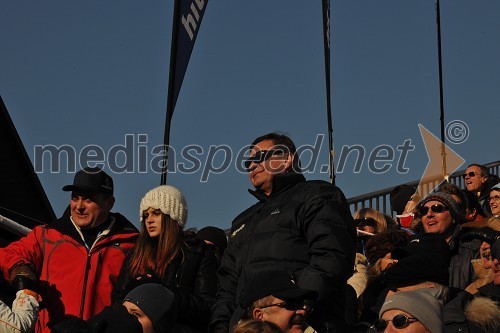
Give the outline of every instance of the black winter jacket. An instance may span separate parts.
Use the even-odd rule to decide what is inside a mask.
[[[220,285],[213,310],[210,328],[211,332],[226,332],[240,319],[242,311],[239,302],[246,291],[250,280],[255,272],[268,269],[283,269],[293,274],[300,288],[317,291],[319,298],[318,303],[312,314],[311,325],[319,332],[323,332],[327,326],[340,329],[332,331],[344,332],[344,310],[346,281],[352,274],[355,252],[355,232],[352,219],[346,199],[340,189],[324,181],[308,181],[300,174],[284,174],[275,176],[273,190],[270,196],[254,191],[249,191],[260,201],[242,213],[233,221],[227,247],[218,274]]]
[[[150,279],[144,277],[139,282],[129,274],[129,268],[131,252],[124,262],[116,285],[112,294],[113,303],[122,303],[128,292],[142,283],[160,283],[173,292],[178,306],[178,317],[175,332],[205,332],[209,321],[210,314],[217,288],[217,262],[213,251],[203,242],[192,235],[185,237],[183,248],[183,255],[178,256],[167,268],[165,276],[159,277],[153,275]]]

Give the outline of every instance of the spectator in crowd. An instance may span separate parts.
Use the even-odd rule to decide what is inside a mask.
[[[211,247],[214,249],[214,253],[217,259],[218,267],[220,266],[223,254],[227,246],[227,238],[225,234],[224,230],[213,226],[208,226],[199,230],[196,234],[197,238],[202,240]]]
[[[245,311],[242,316],[242,320],[255,319],[275,323],[284,333],[302,333],[306,327],[306,320],[313,307],[312,303],[316,298],[317,294],[314,291],[302,289],[296,284],[292,275],[286,271],[278,270],[271,270],[267,271],[260,271],[256,273],[249,283],[248,289],[242,298],[241,305]]]
[[[462,289],[464,289],[473,281],[477,279],[470,261],[479,257],[479,252],[480,242],[476,241],[470,242],[460,242],[460,224],[465,220],[465,209],[449,194],[442,192],[433,192],[423,199],[419,208],[419,213],[422,217],[423,227],[426,233],[433,233],[438,234],[444,237],[448,243],[452,252],[452,258],[450,264],[450,286]]]
[[[137,286],[141,284],[153,282],[161,284],[174,293],[178,309],[177,332],[184,332],[203,331],[207,325],[217,286],[216,276],[217,262],[214,254],[203,241],[199,240],[195,235],[183,233],[183,228],[186,224],[188,211],[185,198],[179,190],[172,186],[162,185],[147,192],[140,202],[141,229],[137,243],[124,262],[115,288],[112,297],[114,303],[123,303],[125,295]]]
[[[483,211],[479,203],[479,201],[477,197],[474,193],[468,191],[464,191],[464,192],[466,199],[467,204],[466,209],[466,221],[469,222],[478,221],[483,219],[487,217],[485,213]]]
[[[266,321],[252,319],[250,320],[246,320],[239,323],[233,329],[232,333],[284,333],[276,324]]]
[[[177,313],[177,305],[173,293],[160,284],[148,283],[137,287],[127,294],[123,303],[129,313],[137,317],[143,329],[143,333],[176,333],[182,331],[182,329],[174,328],[176,323]]]
[[[495,185],[491,189],[488,200],[491,212],[493,216],[500,217],[500,183],[499,183]]]
[[[225,333],[239,320],[243,311],[239,304],[242,296],[248,288],[249,281],[257,271],[273,268],[288,270],[293,273],[300,288],[317,291],[319,297],[318,302],[309,322],[319,333],[325,331],[327,326],[339,332],[344,331],[344,308],[347,279],[352,275],[355,250],[355,232],[347,201],[340,189],[326,182],[320,181],[306,181],[300,170],[300,164],[294,143],[289,137],[274,132],[255,139],[250,148],[250,157],[245,163],[255,191],[249,191],[260,201],[239,215],[233,222],[227,247],[218,273],[220,286],[213,311],[210,332]]]
[[[489,192],[493,185],[499,183],[499,179],[497,176],[489,174],[487,168],[479,164],[470,164],[463,175],[465,185],[467,190],[473,193],[478,197],[479,203],[485,213],[489,216],[491,213],[487,200],[489,196]]]
[[[35,332],[49,332],[52,325],[68,317],[74,317],[86,320],[111,303],[110,295],[118,276],[121,265],[126,253],[134,244],[137,238],[137,229],[119,213],[109,213],[114,203],[112,178],[99,168],[86,168],[76,173],[73,184],[65,186],[62,190],[71,192],[70,213],[48,225],[37,226],[25,237],[0,250],[0,265],[6,279],[14,280],[19,273],[36,276],[40,282],[39,289],[45,306],[40,310],[39,319],[35,328]]]
[[[20,276],[19,274],[13,282],[16,290],[17,288],[16,297],[11,308],[0,299],[0,333],[29,333],[33,331],[34,325],[38,317],[40,297],[33,289],[36,289],[35,282],[37,281],[29,281],[27,277]],[[0,275],[0,281],[3,280],[1,273]]]
[[[398,293],[388,297],[385,301],[380,311],[380,319],[373,325],[377,332],[396,332],[419,333],[444,333],[443,316],[443,307],[441,302],[436,299],[436,289],[419,289],[410,291]]]
[[[357,228],[357,229],[374,234],[382,232],[387,230],[388,226],[386,218],[382,213],[372,208],[362,208],[355,212],[354,217],[354,222]]]
[[[481,287],[489,283],[493,280],[493,275],[491,269],[492,261],[490,245],[487,241],[483,240],[480,247],[480,258],[471,260],[475,272],[478,278],[469,285],[465,290],[474,295],[477,291],[477,288]],[[496,232],[500,232],[500,217],[492,217],[479,221],[471,222],[463,224],[462,227],[465,231],[469,230],[469,232],[463,235],[462,238],[467,238],[470,234],[478,236],[478,231],[485,230],[484,228],[488,228]],[[480,236],[475,238],[481,240]]]

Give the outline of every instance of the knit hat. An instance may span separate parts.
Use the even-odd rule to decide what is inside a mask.
[[[427,202],[432,201],[438,201],[445,205],[449,210],[452,216],[457,223],[462,223],[465,218],[465,208],[458,204],[456,200],[450,195],[446,193],[442,192],[433,192],[428,195],[421,201],[420,206],[423,207]]]
[[[424,288],[415,290],[397,293],[387,297],[380,311],[380,318],[387,310],[401,310],[416,318],[429,331],[433,333],[441,333],[444,331],[443,316],[443,304],[436,298],[438,289],[434,288]]]
[[[153,283],[148,283],[136,287],[125,296],[124,300],[132,303],[138,306],[151,321],[155,329],[155,333],[164,333],[171,332],[177,318],[177,306],[174,295],[170,290],[159,284]]]
[[[140,205],[140,215],[142,219],[143,211],[147,210],[148,208],[159,209],[165,214],[170,216],[173,220],[177,221],[180,227],[184,227],[187,220],[187,204],[185,199],[180,190],[172,186],[166,185],[162,185],[147,192],[145,196],[142,199]]]

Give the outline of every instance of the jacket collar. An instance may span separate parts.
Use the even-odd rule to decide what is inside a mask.
[[[268,197],[262,190],[254,190],[248,189],[249,193],[256,197],[260,201],[265,201],[277,195],[294,186],[299,183],[306,181],[305,177],[301,174],[297,173],[285,173],[276,175],[273,179],[273,187],[270,195]]]

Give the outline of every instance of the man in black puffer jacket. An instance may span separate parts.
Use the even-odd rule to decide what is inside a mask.
[[[260,201],[242,213],[233,221],[228,244],[218,274],[220,286],[212,313],[210,332],[225,333],[238,322],[243,311],[240,304],[241,298],[246,292],[253,275],[258,271],[272,269],[281,269],[293,274],[300,288],[316,291],[319,296],[309,323],[317,332],[346,332],[344,314],[346,281],[352,274],[355,252],[355,233],[354,226],[346,199],[340,189],[324,181],[306,181],[300,170],[300,164],[294,143],[287,136],[275,133],[270,133],[256,139],[251,146],[251,157],[245,162],[252,183],[256,190],[250,192]],[[280,307],[264,309],[270,311],[280,311]]]

